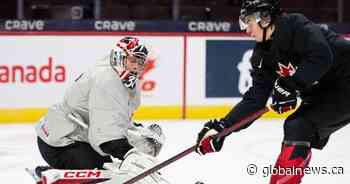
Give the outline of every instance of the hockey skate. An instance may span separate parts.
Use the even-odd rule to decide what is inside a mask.
[[[46,171],[53,168],[49,167],[50,166],[37,166],[37,167],[33,169],[25,168],[25,171],[29,174],[30,174],[33,179],[35,180],[36,184],[43,184],[42,179],[42,172]]]

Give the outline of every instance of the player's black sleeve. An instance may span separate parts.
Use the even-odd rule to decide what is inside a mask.
[[[133,146],[129,144],[128,140],[125,138],[123,139],[119,139],[106,142],[100,145],[101,150],[105,153],[112,155],[112,156],[117,158],[121,160],[125,159],[123,158],[126,153],[133,148]]]
[[[275,80],[274,76],[267,70],[264,70],[265,65],[264,64],[264,60],[260,59],[267,59],[261,53],[264,51],[255,50],[251,59],[251,63],[253,68],[251,75],[253,80],[253,84],[251,88],[245,93],[242,99],[223,119],[226,127],[232,126],[232,124],[265,107],[268,99],[272,90],[274,80]],[[249,126],[252,122],[247,125],[236,131],[238,131]]]
[[[313,23],[308,20],[301,14],[297,14],[291,17],[291,21],[295,24],[291,24],[293,32],[294,37],[293,42],[293,47],[298,55],[300,55],[302,59],[295,73],[292,78],[296,83],[300,91],[304,90],[310,87],[324,75],[329,71],[333,63],[333,59],[334,57],[331,48],[322,31],[320,26]]]

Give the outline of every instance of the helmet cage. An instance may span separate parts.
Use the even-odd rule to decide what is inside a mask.
[[[112,49],[111,51],[110,58],[111,66],[117,70],[119,74],[122,71],[126,70],[126,63],[125,63],[127,55],[121,50],[117,48],[118,49]]]
[[[116,48],[112,49],[110,56],[111,65],[117,70],[120,75],[123,73],[123,74],[132,73],[138,77],[142,74],[142,70],[143,70],[146,64],[147,54],[148,56],[148,51],[146,47],[144,45],[140,44],[138,39],[133,37],[126,37],[120,40],[116,45]],[[136,72],[132,72],[128,71],[127,66],[127,61],[131,62],[132,63],[137,63],[138,67],[140,71]]]

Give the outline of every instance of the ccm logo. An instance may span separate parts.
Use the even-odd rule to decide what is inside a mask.
[[[68,171],[64,173],[64,178],[70,178],[74,179],[79,178],[99,178],[101,175],[101,171],[95,170],[97,171],[92,170],[88,170],[84,171],[80,170],[81,171]]]

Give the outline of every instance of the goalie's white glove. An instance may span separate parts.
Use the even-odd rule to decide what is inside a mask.
[[[152,124],[146,127],[140,126],[132,126],[132,127],[128,129],[126,137],[127,137],[129,143],[135,148],[144,153],[154,157],[158,156],[159,153],[165,141],[165,137],[161,128],[158,124]]]

